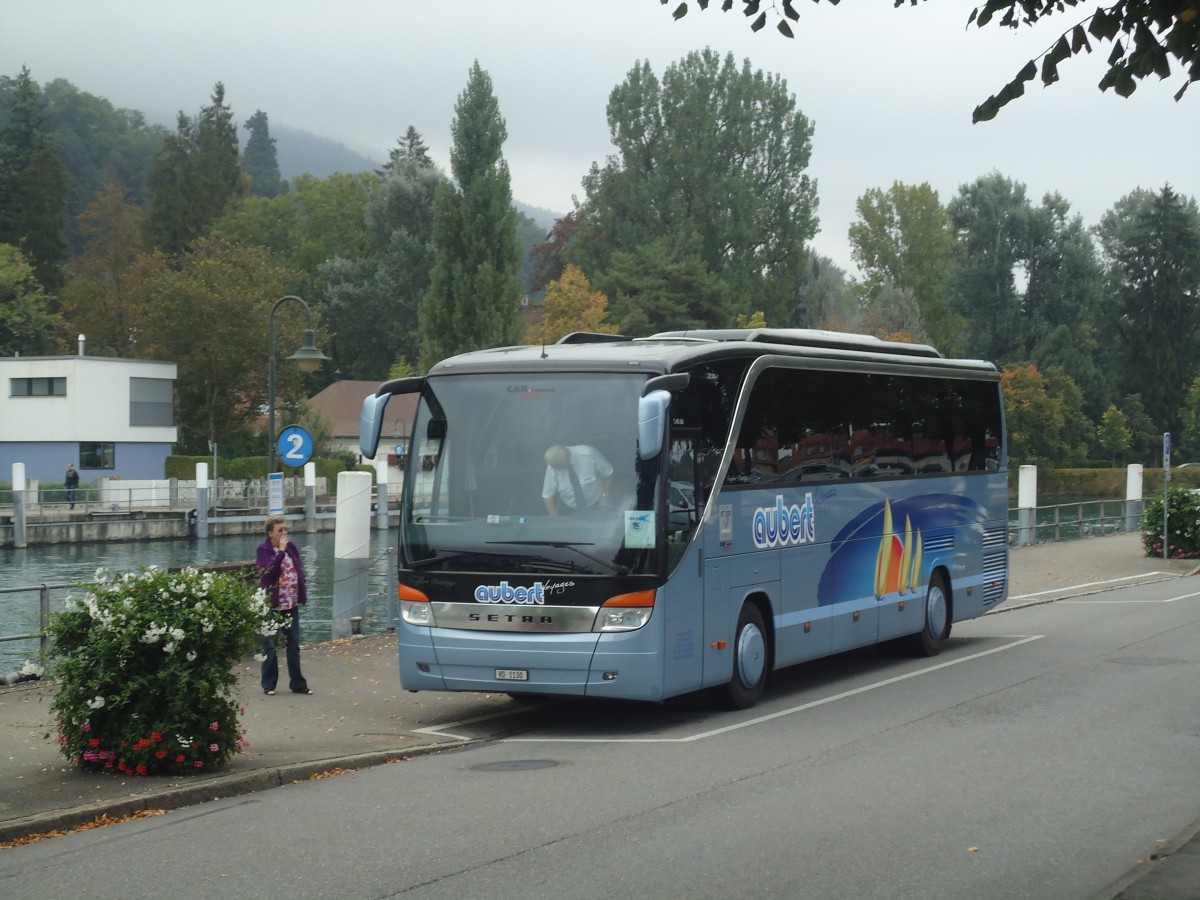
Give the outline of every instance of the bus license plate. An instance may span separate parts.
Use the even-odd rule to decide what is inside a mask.
[[[515,681],[528,681],[528,671],[515,669],[495,669],[495,677],[498,680]]]

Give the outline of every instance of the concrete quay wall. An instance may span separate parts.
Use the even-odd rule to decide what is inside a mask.
[[[27,516],[25,526],[26,546],[106,542],[188,539],[196,537],[196,522],[187,511],[132,510],[127,512],[87,513],[70,516]],[[221,515],[208,518],[208,537],[261,535],[266,512],[249,512],[240,515]],[[11,514],[0,514],[0,547],[14,547],[14,526]],[[315,531],[334,531],[336,519],[332,509],[317,512]],[[305,520],[304,510],[288,508],[288,518]]]

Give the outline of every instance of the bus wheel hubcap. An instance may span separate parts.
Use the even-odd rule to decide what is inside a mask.
[[[934,585],[930,589],[927,601],[927,628],[930,635],[934,637],[939,637],[944,633],[947,615],[947,609],[945,596],[940,586]]]
[[[737,663],[739,677],[744,686],[751,687],[758,683],[763,673],[765,666],[765,642],[761,631],[755,625],[751,624],[742,629],[738,639],[737,650]]]

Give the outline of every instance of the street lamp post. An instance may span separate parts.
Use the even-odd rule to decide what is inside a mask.
[[[316,371],[328,358],[315,346],[315,335],[312,326],[312,313],[308,305],[302,298],[292,295],[286,295],[274,302],[269,315],[269,373],[268,396],[269,446],[269,458],[268,473],[274,471],[276,437],[275,432],[275,380],[274,317],[279,306],[286,301],[296,301],[304,307],[307,317],[307,326],[301,348],[288,358],[297,362],[298,367],[304,372],[309,373]]]

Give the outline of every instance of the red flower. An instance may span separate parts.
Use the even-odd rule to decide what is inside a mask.
[[[185,757],[183,754],[179,754],[176,758],[175,762],[177,763],[181,763],[185,762]]]
[[[143,764],[136,765],[136,774],[140,776],[144,776],[148,774],[147,766]]]
[[[152,732],[151,738],[154,742],[158,742],[163,740],[163,733],[159,732]]]
[[[95,748],[99,747],[101,743],[100,739],[94,739],[89,739],[89,746]]]
[[[168,754],[167,751],[160,750],[155,754],[158,759],[162,759],[166,758]]]

